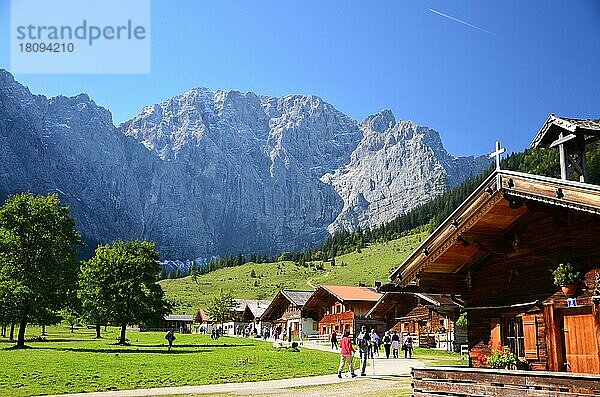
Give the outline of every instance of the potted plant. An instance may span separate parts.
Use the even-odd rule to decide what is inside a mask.
[[[509,346],[498,345],[497,348],[493,347],[491,340],[488,345],[491,350],[491,355],[487,356],[481,353],[478,357],[483,364],[487,364],[490,368],[499,369],[516,369],[518,361],[516,355],[510,351]]]
[[[563,292],[567,296],[573,296],[576,292],[583,275],[582,268],[580,265],[573,262],[569,262],[565,261],[558,264],[552,271],[555,285],[561,287]]]

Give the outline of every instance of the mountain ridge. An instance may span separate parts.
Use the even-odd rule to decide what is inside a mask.
[[[358,122],[315,95],[287,95],[279,98],[230,90],[192,89],[157,104],[147,106],[131,119],[115,127],[109,110],[99,106],[85,93],[71,97],[34,95],[8,72],[0,70],[0,194],[5,195],[28,189],[35,193],[58,193],[62,201],[71,207],[79,228],[88,239],[101,242],[122,238],[143,238],[155,240],[164,257],[170,259],[202,258],[239,251],[272,253],[301,249],[321,243],[331,232],[345,228],[370,227],[390,220],[484,169],[490,163],[483,157],[453,157],[444,149],[437,131],[406,121],[397,122],[392,112],[387,108]]]

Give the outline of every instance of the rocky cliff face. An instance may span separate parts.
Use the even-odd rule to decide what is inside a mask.
[[[437,132],[408,121],[396,122],[390,111],[382,111],[359,124],[316,96],[293,95],[277,98],[233,91],[214,91],[198,88],[146,108],[130,121],[115,127],[108,111],[98,106],[84,94],[70,98],[33,95],[7,72],[0,70],[0,193],[5,195],[25,190],[41,193],[57,192],[63,202],[70,206],[80,229],[89,240],[111,241],[117,238],[144,238],[156,240],[164,258],[193,258],[239,251],[273,253],[315,245],[335,230],[378,225],[428,200],[467,177],[481,172],[489,163],[485,158],[454,158],[444,150]]]
[[[130,167],[131,161],[140,154],[147,155],[144,151],[135,150],[138,145],[131,139],[125,137],[113,126],[110,112],[96,105],[85,93],[72,98],[60,97],[48,99],[39,95],[33,95],[6,72],[0,70],[0,192],[4,195],[28,190],[37,193],[58,193],[61,199],[70,206],[80,229],[89,240],[108,241],[121,237],[131,238],[142,234],[140,196],[137,181],[139,173]]]
[[[457,185],[465,179],[481,173],[489,164],[487,157],[453,157],[444,149],[438,132],[426,127],[419,126],[410,121],[396,121],[391,111],[385,110],[367,118],[360,126],[364,137],[353,152],[349,163],[331,173],[324,174],[320,180],[332,186],[344,201],[344,208],[327,229],[332,233],[341,229],[353,229],[359,226],[363,228],[377,226],[396,217]]]

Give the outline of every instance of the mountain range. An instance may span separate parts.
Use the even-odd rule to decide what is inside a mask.
[[[37,193],[58,193],[62,203],[70,206],[78,228],[89,242],[109,242],[116,239],[144,238],[156,241],[164,259],[204,258],[237,252],[259,252],[274,254],[281,251],[302,249],[318,244],[334,231],[377,226],[431,199],[488,167],[490,161],[484,156],[454,157],[445,150],[438,131],[405,120],[397,121],[390,110],[383,110],[358,122],[318,97],[310,95],[287,95],[280,98],[240,92],[195,88],[160,103],[145,107],[131,120],[116,126],[109,111],[98,105],[87,95],[48,97],[33,94],[7,71],[0,69],[0,196],[27,190]]]

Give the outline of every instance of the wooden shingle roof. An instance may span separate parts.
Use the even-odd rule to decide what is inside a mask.
[[[303,306],[313,293],[315,291],[293,290],[282,290],[281,293],[293,304],[297,306]]]
[[[600,138],[600,123],[590,119],[579,119],[562,117],[551,114],[531,143],[531,148],[542,147],[549,147],[552,143],[558,139],[561,132],[565,135],[572,134],[588,136],[588,140],[594,140]]]

